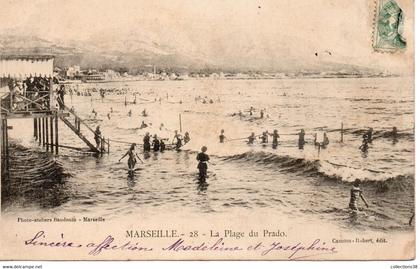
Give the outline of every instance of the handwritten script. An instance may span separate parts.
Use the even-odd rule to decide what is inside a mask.
[[[196,253],[200,252],[217,253],[253,252],[260,256],[277,255],[285,255],[288,259],[293,260],[307,258],[317,256],[337,253],[336,247],[331,246],[319,239],[313,239],[306,243],[302,242],[284,243],[275,241],[270,243],[257,242],[241,246],[238,242],[232,243],[228,242],[223,238],[219,238],[210,242],[189,243],[184,238],[179,238],[160,248],[155,248],[144,245],[138,242],[129,241],[117,242],[113,235],[108,235],[103,239],[96,242],[91,242],[83,243],[70,240],[64,238],[64,234],[60,234],[58,239],[50,240],[45,231],[39,231],[24,242],[25,246],[29,247],[46,248],[77,249],[86,249],[88,255],[97,256],[104,252],[111,251],[139,252],[146,253],[156,251],[174,253]]]

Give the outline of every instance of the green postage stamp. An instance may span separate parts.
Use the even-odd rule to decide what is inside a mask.
[[[393,0],[377,0],[376,12],[373,36],[373,47],[375,51],[382,52],[394,52],[406,49],[406,41],[403,36],[404,16],[404,12],[398,5],[397,1]]]

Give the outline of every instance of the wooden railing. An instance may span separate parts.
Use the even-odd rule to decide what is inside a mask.
[[[23,95],[16,92],[10,92],[6,94],[1,97],[1,107],[3,112],[14,112],[12,113],[21,112],[42,112],[50,110],[50,91],[36,91],[38,92],[27,91]]]
[[[73,124],[71,125],[75,128],[74,129],[72,128],[76,133],[80,134],[80,126],[83,125],[87,129],[94,135],[97,133],[82,119],[71,109],[64,105],[58,97],[59,102],[66,112],[69,112],[74,118],[74,126]],[[109,139],[106,139],[103,135],[99,138],[101,139],[100,146],[100,151],[101,153],[107,151],[109,154],[110,142],[109,144]],[[105,149],[106,146],[106,151]]]

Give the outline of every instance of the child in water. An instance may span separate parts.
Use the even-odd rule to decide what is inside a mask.
[[[204,182],[207,177],[207,167],[208,169],[207,163],[210,159],[208,155],[206,154],[207,148],[208,147],[204,146],[201,148],[201,152],[197,154],[196,160],[199,161],[197,168],[199,169],[199,180]]]
[[[247,144],[253,144],[255,140],[256,139],[255,134],[253,131],[249,137],[248,136],[248,140]]]
[[[119,160],[119,162],[126,156],[128,155],[129,156],[128,161],[128,166],[129,170],[133,170],[136,163],[137,162],[136,157],[143,163],[143,162],[138,155],[134,152],[136,144],[134,142],[130,147],[130,148]]]
[[[360,179],[356,179],[352,188],[350,191],[350,198],[349,207],[350,209],[355,211],[359,211],[357,203],[358,197],[360,197],[365,204],[367,208],[369,207],[367,202],[364,197],[360,188],[361,181]]]

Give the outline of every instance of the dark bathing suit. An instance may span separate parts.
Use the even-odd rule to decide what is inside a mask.
[[[199,162],[197,167],[199,170],[199,175],[200,179],[205,179],[205,178],[207,174],[207,169],[208,167],[206,162],[209,161],[209,156],[203,152],[200,152],[197,156],[196,158]]]

